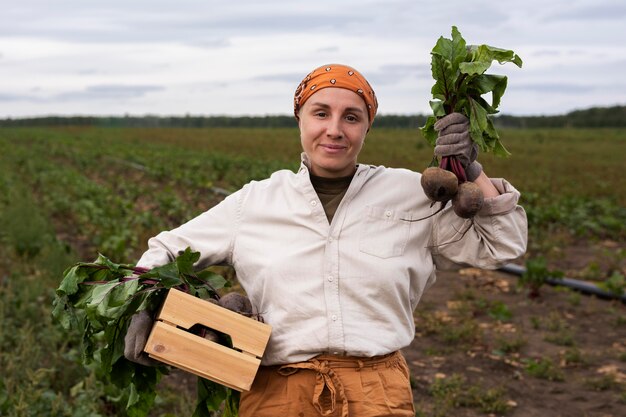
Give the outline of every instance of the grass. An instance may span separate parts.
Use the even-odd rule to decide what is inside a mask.
[[[590,378],[584,381],[585,385],[591,389],[595,391],[615,390],[619,390],[623,385],[619,382],[614,374],[605,374],[596,378]]]
[[[562,356],[564,365],[567,366],[583,366],[589,364],[589,359],[576,347],[570,347],[564,351]]]
[[[558,366],[554,364],[553,360],[547,357],[543,357],[536,359],[527,359],[524,361],[525,365],[525,370],[528,374],[536,378],[545,379],[551,381],[555,381],[559,382],[564,381],[564,373]]]
[[[555,333],[549,334],[544,337],[545,341],[561,346],[571,347],[575,346],[574,333],[569,329],[564,329]]]
[[[429,394],[433,400],[432,404],[419,406],[415,416],[432,417],[441,417],[454,414],[455,409],[462,407],[475,409],[487,414],[492,413],[501,415],[510,410],[511,406],[505,392],[500,388],[486,388],[478,384],[469,383],[463,375],[457,374],[436,378],[427,388]]]
[[[516,335],[512,337],[509,336],[505,337],[497,337],[495,341],[496,341],[495,349],[497,353],[500,353],[506,355],[514,353],[518,353],[528,344],[527,339],[523,336]]]

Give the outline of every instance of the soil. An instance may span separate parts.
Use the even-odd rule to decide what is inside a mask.
[[[525,289],[518,287],[518,277],[503,272],[465,269],[460,271],[439,273],[437,282],[426,293],[416,311],[416,337],[411,345],[403,350],[412,373],[415,403],[420,416],[481,416],[540,417],[611,417],[626,416],[626,305],[618,300],[605,300],[577,293],[562,286],[541,286],[539,298],[531,299]],[[569,278],[586,265],[578,245],[564,250],[558,266]],[[455,381],[461,381],[456,391],[452,387]],[[584,254],[591,253],[588,246]]]

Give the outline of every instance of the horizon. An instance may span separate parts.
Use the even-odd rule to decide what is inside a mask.
[[[191,117],[214,118],[239,118],[294,117],[293,113],[273,114],[151,114],[147,113],[145,114],[103,114],[99,115],[89,114],[54,114],[30,116],[4,117],[0,117],[0,120],[17,120],[32,119],[55,118],[151,118],[184,118]],[[502,116],[518,118],[553,117],[565,116],[571,113],[588,111],[594,109],[605,109],[626,107],[626,103],[622,104],[618,104],[606,106],[593,106],[586,108],[574,109],[565,113],[555,114],[531,114],[521,115],[502,112],[488,116],[497,118]],[[378,113],[375,117],[427,117],[433,114],[432,113],[408,113],[404,114],[396,113]]]

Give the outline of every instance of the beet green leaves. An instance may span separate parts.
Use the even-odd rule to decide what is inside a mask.
[[[440,37],[431,52],[431,70],[435,83],[431,90],[433,99],[429,102],[433,113],[420,130],[429,143],[434,147],[437,136],[434,126],[437,119],[453,112],[464,113],[470,119],[470,133],[473,141],[477,143],[484,152],[491,152],[499,156],[508,156],[509,154],[500,141],[490,116],[497,113],[499,104],[507,86],[507,76],[485,73],[495,60],[501,64],[510,62],[521,68],[522,59],[512,51],[485,45],[468,45],[461,35],[456,26],[452,26],[452,39]],[[483,95],[491,92],[491,103],[484,99]]]
[[[127,415],[133,417],[145,417],[153,406],[157,395],[156,386],[161,377],[169,372],[168,366],[147,367],[127,360],[124,356],[124,339],[131,317],[137,312],[143,310],[156,311],[162,303],[169,289],[175,288],[205,299],[215,297],[218,290],[228,284],[223,277],[208,270],[194,272],[194,265],[201,255],[188,249],[179,253],[175,260],[162,266],[147,270],[127,264],[117,264],[100,254],[95,262],[80,262],[67,269],[55,295],[52,316],[65,330],[77,332],[82,338],[82,363],[87,369],[92,370],[99,382],[117,387],[120,394],[118,401],[124,403]],[[209,416],[212,410],[216,410],[224,400],[229,401],[235,393],[221,385],[199,378],[199,383],[204,389],[198,393],[198,403],[194,416],[200,417]]]

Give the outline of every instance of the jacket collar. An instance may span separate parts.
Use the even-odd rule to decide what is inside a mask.
[[[308,177],[310,170],[311,166],[309,157],[305,152],[301,152],[301,163],[299,173],[304,173],[305,171]],[[361,164],[357,163],[357,169],[354,176],[360,176],[372,167],[369,165]]]

